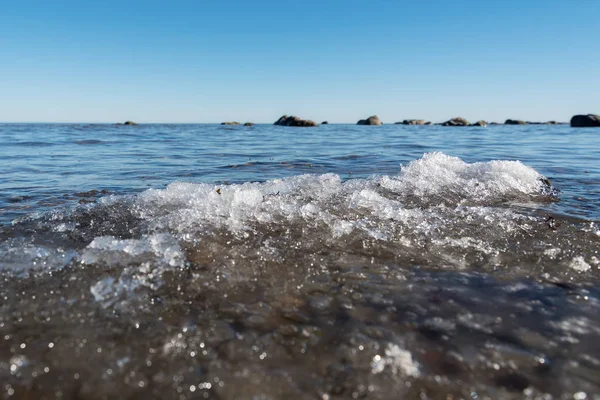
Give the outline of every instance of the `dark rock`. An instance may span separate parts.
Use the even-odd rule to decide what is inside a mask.
[[[412,125],[425,125],[426,123],[426,121],[424,120],[412,119],[408,120],[403,120],[401,123],[399,122],[395,124]]]
[[[323,125],[329,124],[328,123],[328,121],[324,121],[320,124]]]
[[[423,125],[432,125],[432,122],[428,121]]]
[[[247,121],[244,125],[245,127],[249,127],[254,125],[254,123],[248,122]]]
[[[571,127],[600,127],[600,115],[589,114],[587,115],[577,115],[573,116],[570,122]]]
[[[297,127],[314,127],[319,125],[311,120],[304,120],[296,116],[290,116],[284,115],[277,120],[274,125],[284,126]]]
[[[471,126],[486,127],[488,125],[486,121],[482,120],[480,120],[475,123],[471,124]]]
[[[443,123],[442,126],[469,126],[470,124],[466,119],[459,117],[455,117],[457,118],[453,118]]]
[[[231,121],[233,122],[222,122],[221,125],[235,126],[240,125],[240,123],[235,121]]]
[[[363,120],[359,120],[357,123],[357,125],[382,125],[382,123],[379,118],[378,116],[374,115],[375,116],[371,116],[368,118]]]
[[[504,124],[507,125],[526,125],[529,124],[525,121],[521,120],[517,120],[507,119]]]
[[[488,124],[490,125],[501,125],[497,122],[492,122],[490,123]]]
[[[136,125],[138,124],[132,121],[127,121],[123,124],[126,125]]]

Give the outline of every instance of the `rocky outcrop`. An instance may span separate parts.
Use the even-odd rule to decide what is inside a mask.
[[[529,124],[525,121],[521,120],[517,120],[507,119],[504,124],[507,125],[526,125]]]
[[[233,122],[222,122],[221,125],[235,126],[240,125],[240,123],[235,121],[231,121]]]
[[[573,116],[570,122],[571,127],[600,127],[600,115],[589,114],[587,115],[577,115]]]
[[[486,121],[482,120],[480,120],[470,125],[470,126],[481,127],[486,127],[488,125]]]
[[[277,120],[274,125],[294,127],[314,127],[319,125],[311,120],[304,120],[296,116],[290,116],[284,115]]]
[[[328,121],[324,121],[320,124],[323,125],[327,125],[328,123]]]
[[[132,125],[136,125],[138,124],[132,121],[127,121],[122,125],[129,125],[134,126]]]
[[[453,118],[441,124],[443,126],[470,126],[470,124],[466,119],[459,117],[455,117],[457,118]]]
[[[244,125],[245,127],[249,127],[254,125],[254,123],[248,122],[247,121]]]
[[[370,118],[359,120],[357,123],[357,125],[382,125],[382,123],[379,118],[379,117],[375,115],[373,116],[368,117]]]
[[[410,125],[425,125],[426,123],[426,121],[425,120],[417,119],[411,119],[409,120],[403,120],[402,122],[398,122],[395,124]]]

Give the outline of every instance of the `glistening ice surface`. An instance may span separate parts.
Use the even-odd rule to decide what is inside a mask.
[[[549,149],[542,148],[530,162],[513,160],[518,144],[505,157],[473,159],[448,155],[462,152],[489,154],[485,146],[458,147],[465,136],[485,142],[509,134],[545,137],[549,148],[570,131],[559,126],[531,132],[518,128],[465,129],[384,127],[383,132],[344,126],[309,131],[258,126],[255,131],[207,129],[209,149],[217,131],[244,140],[243,135],[272,135],[274,143],[251,146],[266,159],[239,164],[219,156],[201,158],[203,176],[170,179],[182,168],[153,166],[169,183],[164,188],[139,190],[140,177],[127,175],[142,161],[126,156],[120,172],[117,164],[98,168],[99,162],[90,157],[90,167],[80,167],[81,175],[97,175],[115,186],[90,188],[76,178],[28,192],[20,180],[42,185],[41,178],[28,174],[18,162],[2,166],[10,177],[3,196],[23,200],[6,201],[5,213],[13,219],[0,228],[0,369],[1,395],[6,398],[91,399],[115,398],[314,399],[476,399],[600,399],[600,263],[597,206],[583,201],[595,198],[597,186],[577,184],[577,180],[598,180],[598,171],[585,160],[596,155],[592,149],[577,160],[565,151],[563,167],[542,162],[542,171],[564,171],[544,174],[530,164]],[[119,135],[148,135],[158,142],[143,151],[172,151],[156,131],[168,128],[120,127]],[[306,139],[329,134],[330,140],[359,134],[370,138],[325,150]],[[275,139],[276,135],[298,135],[300,143],[275,156],[287,138]],[[191,147],[179,154],[185,159],[200,147],[189,146],[185,133],[172,144]],[[422,141],[442,151],[421,151],[418,157],[406,158]],[[60,170],[79,175],[76,167],[59,164]],[[57,202],[34,204],[29,200],[40,196]],[[590,170],[572,178],[579,162]],[[456,145],[444,145],[445,135],[455,135]],[[579,130],[573,130],[572,151],[577,148]],[[368,141],[385,154],[369,154]],[[404,147],[385,146],[400,141],[407,141]],[[71,125],[56,135],[69,136]]]

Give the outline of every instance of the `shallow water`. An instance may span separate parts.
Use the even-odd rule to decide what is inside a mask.
[[[224,127],[217,125],[46,125],[0,124],[0,303],[0,395],[9,398],[318,398],[431,399],[488,398],[600,398],[600,284],[600,178],[598,130],[543,125],[470,128],[329,125],[311,129],[270,126]]]

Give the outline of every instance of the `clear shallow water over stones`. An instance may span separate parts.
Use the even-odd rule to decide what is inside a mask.
[[[558,126],[463,128],[388,125],[373,127],[330,125],[307,129],[257,125],[250,127],[206,125],[0,125],[0,277],[0,395],[6,398],[304,398],[309,399],[486,398],[596,398],[600,390],[600,304],[599,145],[596,131]]]

